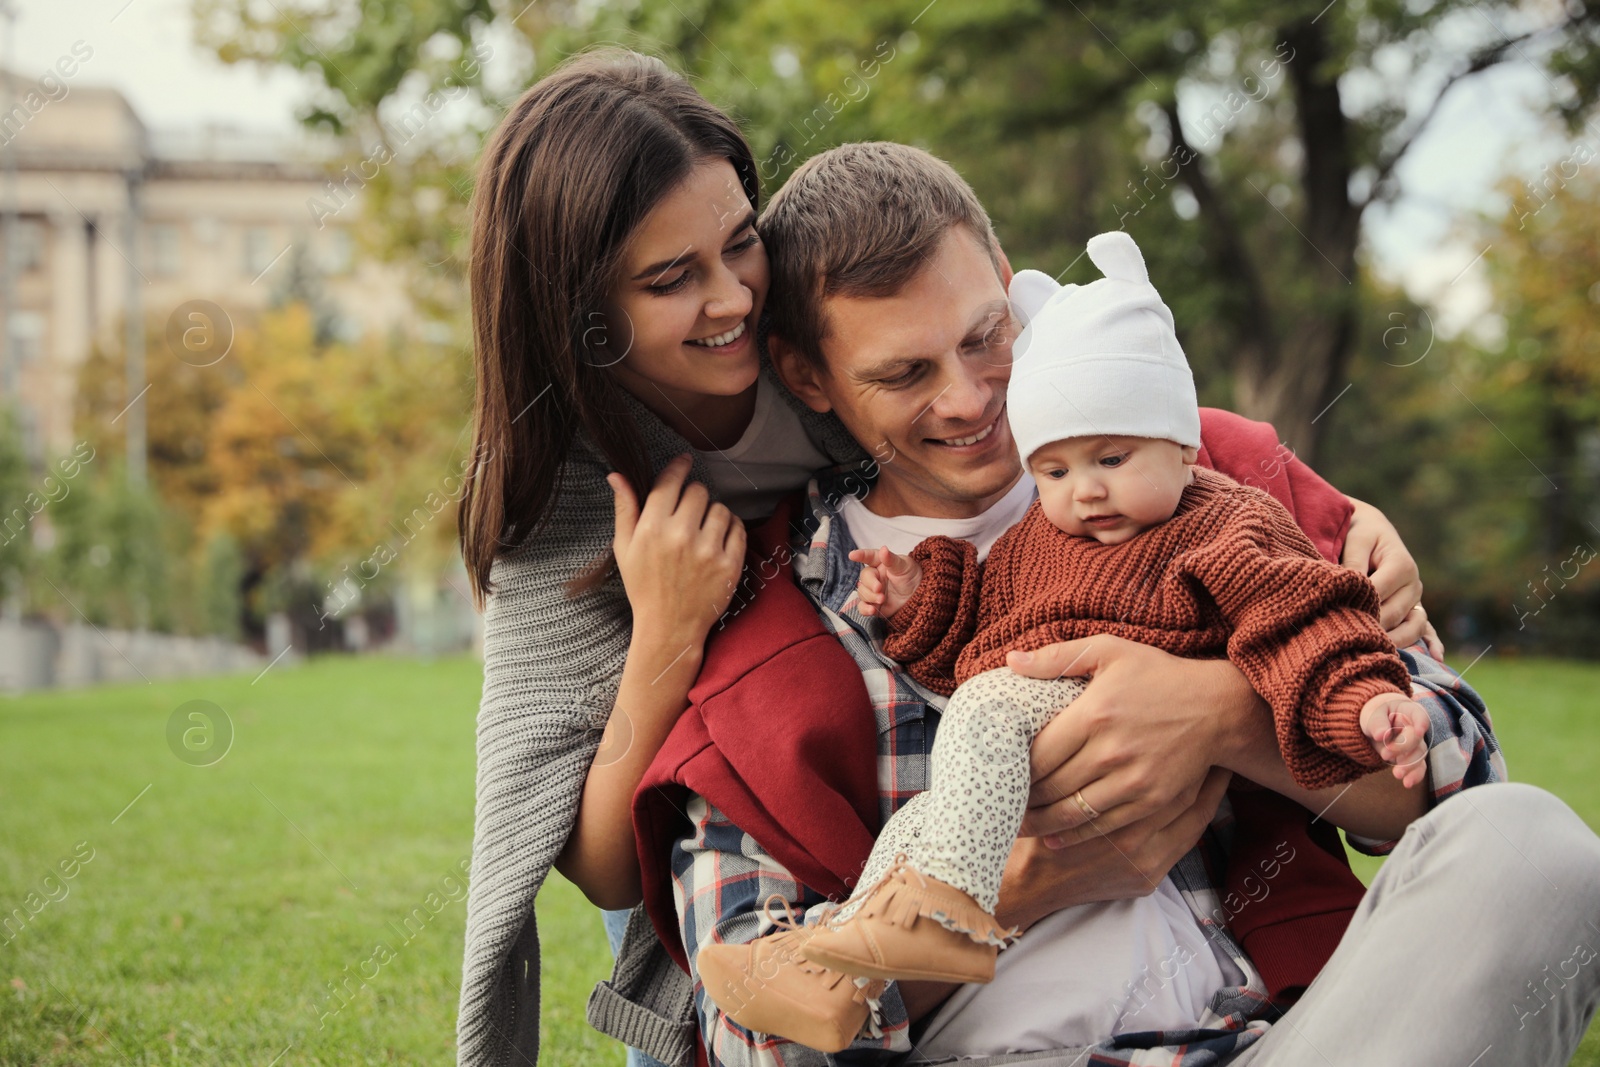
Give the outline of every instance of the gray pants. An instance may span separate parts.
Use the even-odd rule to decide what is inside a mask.
[[[1498,784],[1462,791],[1412,823],[1375,879],[1332,958],[1303,996],[1262,1038],[1226,1062],[1228,1067],[1566,1067],[1588,1026],[1600,995],[1600,840],[1559,798],[1526,784]],[[1083,1067],[1092,1049],[1073,1049],[933,1062],[914,1055],[907,1062],[989,1067],[1003,1063],[1042,1067]]]
[[[1462,791],[1412,823],[1376,877],[1335,953],[1301,999],[1264,1037],[1230,1061],[1230,1067],[1273,1067],[1436,1064],[1467,1067],[1565,1067],[1579,1044],[1600,999],[1600,840],[1565,804],[1548,792],[1523,784],[1499,784]]]

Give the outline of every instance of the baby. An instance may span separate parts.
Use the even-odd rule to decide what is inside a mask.
[[[804,961],[862,979],[992,980],[996,951],[1015,937],[993,917],[1003,870],[1028,804],[1030,743],[1041,728],[1085,688],[1082,679],[1030,680],[1005,667],[1006,652],[1109,633],[1187,657],[1229,657],[1272,708],[1280,749],[1296,782],[1309,788],[1337,785],[1391,763],[1407,788],[1423,779],[1428,718],[1410,697],[1409,674],[1378,620],[1378,599],[1369,579],[1323,559],[1283,506],[1267,494],[1195,465],[1201,435],[1193,375],[1132,237],[1118,230],[1090,239],[1087,254],[1107,277],[1087,285],[1058,287],[1041,273],[1021,271],[1011,288],[1056,289],[1019,336],[1007,400],[1011,432],[1039,495],[1022,520],[995,543],[981,572],[971,543],[931,536],[904,558],[885,549],[857,550],[859,611],[888,620],[884,650],[927,688],[953,696],[943,714],[931,758],[931,787],[896,812],[878,838],[856,893],[797,949]],[[1097,814],[1080,790],[1073,798],[1091,821]]]

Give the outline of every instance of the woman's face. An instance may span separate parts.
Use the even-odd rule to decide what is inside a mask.
[[[723,158],[700,163],[643,221],[626,248],[605,323],[603,357],[629,391],[651,407],[663,396],[674,405],[692,405],[709,397],[736,397],[756,383],[759,365],[754,335],[769,281],[768,259],[754,228],[755,214],[731,164]]]

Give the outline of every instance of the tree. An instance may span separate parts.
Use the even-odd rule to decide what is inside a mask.
[[[844,139],[867,136],[924,142],[957,164],[992,208],[1013,259],[1068,262],[1093,232],[1126,224],[1142,240],[1165,288],[1190,294],[1185,341],[1239,411],[1272,421],[1302,456],[1312,456],[1321,430],[1314,418],[1345,384],[1358,322],[1360,221],[1367,209],[1398,194],[1398,166],[1456,84],[1509,60],[1536,61],[1559,86],[1554,107],[1575,123],[1587,115],[1600,83],[1600,8],[1449,0],[1424,5],[1396,0],[1224,0],[1220,3],[1006,2],[970,5],[905,0],[869,5],[833,0],[682,0],[673,4],[537,4],[517,17],[546,68],[568,51],[594,41],[620,41],[661,53],[699,79],[708,96],[744,118],[770,188],[806,155]],[[466,47],[493,17],[487,4],[330,2],[287,18],[250,20],[250,0],[206,0],[203,38],[223,55],[322,71],[328,87],[306,118],[345,130],[376,114],[403,82],[408,61],[435,79],[442,64],[422,60],[444,41]],[[1419,83],[1435,90],[1418,105],[1411,100]],[[1027,225],[1043,206],[1051,225]]]
[[[1485,253],[1503,337],[1494,342],[1437,337],[1427,313],[1394,292],[1379,292],[1364,300],[1363,345],[1382,356],[1355,369],[1351,389],[1329,413],[1326,474],[1348,492],[1377,504],[1392,517],[1417,556],[1428,586],[1428,607],[1456,640],[1590,656],[1600,642],[1600,479],[1600,216],[1600,174],[1557,163],[1557,180],[1509,186],[1507,211],[1472,234]]]
[[[149,343],[150,484],[190,534],[175,550],[185,560],[178,572],[203,576],[182,613],[197,626],[216,627],[240,604],[258,624],[273,597],[312,612],[327,579],[378,554],[379,543],[404,546],[384,562],[437,574],[447,564],[454,531],[454,511],[429,504],[450,493],[448,478],[459,470],[468,400],[462,354],[451,346],[378,336],[347,344],[320,337],[316,312],[300,301],[233,323],[233,342],[225,358],[201,367],[176,358],[159,336]],[[121,436],[103,429],[126,403],[121,351],[96,352],[80,372],[79,423],[86,437],[111,459],[121,454]],[[232,594],[206,592],[208,582],[235,582]]]
[[[182,561],[185,530],[150,486],[130,486],[120,463],[97,456],[94,466],[72,482],[72,491],[52,507],[49,517],[54,533],[53,543],[43,562],[50,584],[38,590],[40,603],[69,602],[54,609],[56,617],[75,622],[80,611],[90,623],[129,629],[189,629],[184,594],[189,586]]]
[[[1600,177],[1591,169],[1559,165],[1557,182],[1512,185],[1509,210],[1492,234],[1486,259],[1505,328],[1505,344],[1479,353],[1466,389],[1481,423],[1489,426],[1484,450],[1491,469],[1505,470],[1510,486],[1492,486],[1497,523],[1504,531],[1512,564],[1495,576],[1494,590],[1511,603],[1507,629],[1540,641],[1546,649],[1592,653],[1600,639],[1600,494],[1600,230]],[[1579,144],[1591,161],[1600,157],[1600,149]]]
[[[30,473],[15,419],[9,407],[0,407],[0,608],[10,608],[21,594],[32,542],[31,522],[41,505],[37,496],[30,502]]]

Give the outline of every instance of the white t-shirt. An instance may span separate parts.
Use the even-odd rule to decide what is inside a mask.
[[[783,400],[765,374],[758,378],[755,407],[751,422],[736,443],[724,450],[696,451],[707,467],[714,495],[744,521],[768,516],[783,497],[806,484],[814,472],[830,465],[831,460],[810,440],[797,413]]]
[[[1035,924],[1023,938],[997,955],[995,980],[988,984],[964,984],[930,1019],[916,1046],[928,1058],[985,1055],[1089,1046],[1117,1032],[1184,1029],[1198,1026],[1216,990],[1246,981],[1234,963],[1212,945],[1172,880],[1165,877],[1152,895],[1131,900],[1094,903],[1059,911]],[[928,536],[941,535],[973,542],[982,561],[1000,535],[1021,519],[1037,495],[1034,480],[1024,475],[1006,495],[977,517],[951,520],[912,516],[880,517],[852,496],[838,508],[857,547],[886,547],[903,555]]]
[[[979,561],[984,560],[995,541],[1023,517],[1036,495],[1036,486],[1032,478],[1025,475],[1002,498],[979,515],[965,519],[941,519],[909,515],[885,517],[870,511],[862,500],[853,496],[846,497],[838,508],[858,549],[885,547],[903,556],[928,536],[941,535],[971,542],[977,549]]]

